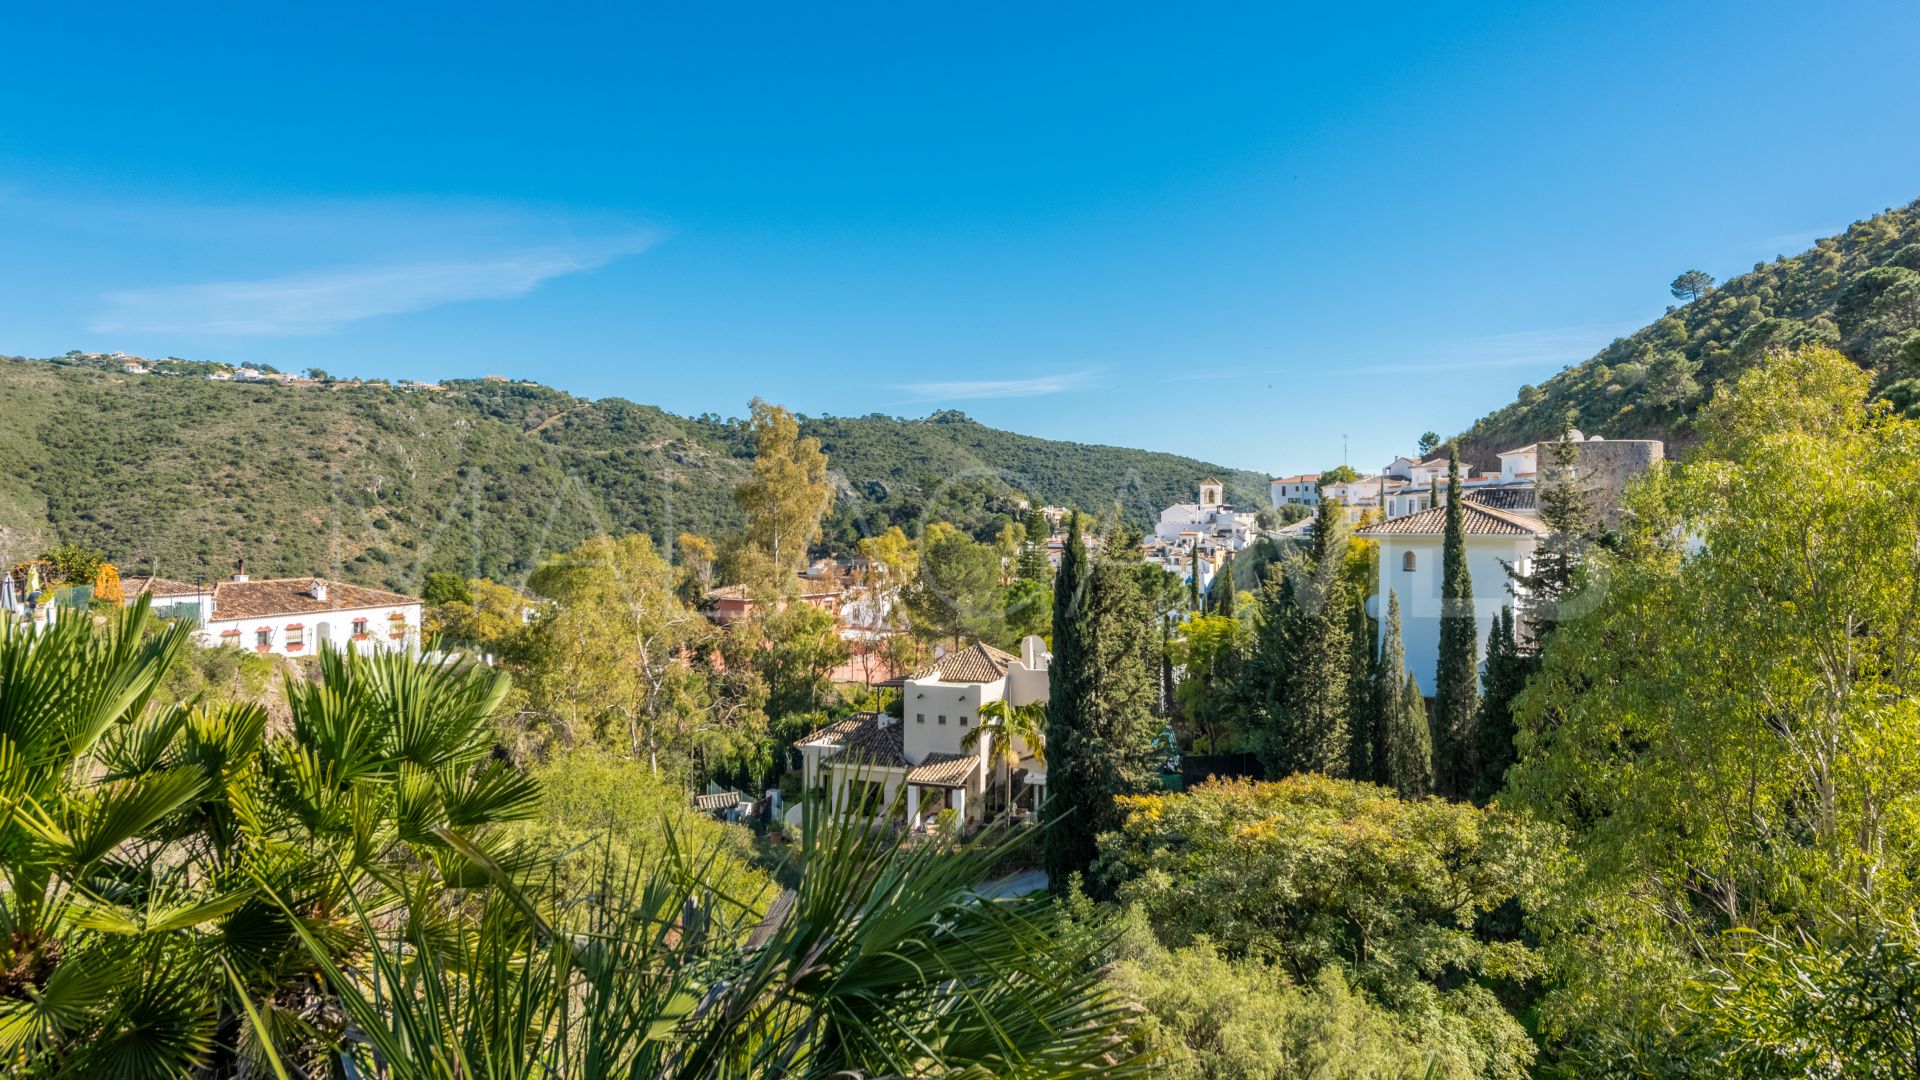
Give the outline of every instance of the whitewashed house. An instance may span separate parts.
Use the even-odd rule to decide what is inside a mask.
[[[259,653],[287,656],[314,655],[323,644],[342,650],[419,652],[424,602],[419,598],[315,577],[253,580],[241,573],[207,587],[161,578],[128,578],[122,584],[128,599],[147,594],[157,615],[192,618],[199,628],[194,638],[201,646],[241,648]]]
[[[1299,505],[1311,508],[1319,502],[1320,495],[1318,484],[1320,473],[1304,473],[1277,478],[1270,482],[1270,503],[1275,509],[1285,505]]]
[[[1435,687],[1442,605],[1442,565],[1446,512],[1444,504],[1409,515],[1390,519],[1359,530],[1357,535],[1378,541],[1377,567],[1381,593],[1374,598],[1374,613],[1380,618],[1382,635],[1387,608],[1386,593],[1389,589],[1398,597],[1407,670],[1417,678],[1423,693],[1431,695]],[[1502,607],[1516,602],[1509,590],[1508,564],[1523,573],[1530,571],[1533,553],[1548,530],[1534,513],[1496,508],[1479,501],[1489,493],[1472,493],[1462,499],[1464,535],[1478,645],[1480,651]]]
[[[1048,700],[1050,654],[1039,636],[1024,639],[1019,657],[982,643],[941,656],[929,667],[902,681],[900,719],[881,713],[861,713],[810,733],[796,744],[801,754],[805,790],[822,792],[833,813],[885,814],[904,791],[906,825],[917,829],[945,809],[953,809],[959,822],[976,823],[985,819],[987,785],[1006,782],[991,750],[992,735],[966,746],[967,735],[979,728],[981,705],[1004,699],[1017,706]],[[1028,746],[1015,745],[1021,764],[1014,769],[1015,804],[1035,809],[1044,797],[1046,777]]]

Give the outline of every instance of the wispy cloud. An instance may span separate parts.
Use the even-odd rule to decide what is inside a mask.
[[[924,401],[950,401],[1032,397],[1074,392],[1092,384],[1095,372],[1079,372],[1047,375],[1021,379],[926,382],[905,385],[902,389],[913,395],[914,399]]]
[[[1579,362],[1595,354],[1610,341],[1635,329],[1638,324],[1624,323],[1529,330],[1438,344],[1422,356],[1343,369],[1346,374],[1441,374],[1464,371],[1517,368],[1550,368]]]
[[[640,233],[611,239],[436,260],[382,263],[259,278],[117,290],[103,297],[104,308],[89,328],[99,332],[141,331],[252,336],[281,336],[325,333],[364,319],[404,313],[457,302],[522,297],[549,279],[596,269],[622,257],[643,251],[655,241],[651,234]]]

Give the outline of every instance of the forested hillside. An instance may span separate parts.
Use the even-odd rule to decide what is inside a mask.
[[[333,573],[352,580],[409,588],[431,569],[512,581],[546,553],[570,548],[596,532],[644,531],[663,541],[681,532],[709,533],[737,524],[731,489],[743,478],[751,451],[742,422],[714,416],[686,418],[617,398],[592,401],[528,382],[455,381],[440,391],[405,391],[380,384],[275,385],[121,373],[115,363],[5,358],[0,367],[0,557],[17,560],[68,540],[99,547],[126,570],[189,578],[226,572],[243,555],[254,574]],[[826,542],[841,551],[870,531],[940,519],[983,530],[1019,495],[1096,512],[1118,505],[1138,525],[1214,472],[1244,501],[1265,500],[1264,477],[1174,455],[1045,440],[990,429],[951,411],[922,420],[813,418],[803,426],[828,452],[837,495]]]
[[[1832,346],[1876,373],[1875,388],[1904,409],[1920,408],[1920,201],[1856,223],[1841,235],[1820,240],[1809,251],[1763,264],[1669,311],[1666,316],[1537,387],[1523,386],[1515,402],[1478,421],[1460,440],[1465,456],[1489,466],[1498,451],[1557,434],[1569,425],[1615,438],[1655,437],[1685,445],[1693,440],[1691,418],[1720,385],[1749,370],[1768,350],[1808,343]]]

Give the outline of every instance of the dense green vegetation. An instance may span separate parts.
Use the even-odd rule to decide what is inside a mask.
[[[1839,236],[1822,239],[1806,252],[1765,263],[1714,288],[1707,276],[1691,271],[1674,282],[1674,297],[1685,301],[1656,322],[1607,346],[1600,353],[1536,386],[1522,386],[1517,401],[1483,418],[1460,437],[1463,455],[1486,467],[1498,451],[1557,436],[1570,425],[1613,438],[1660,437],[1684,446],[1695,440],[1694,418],[1718,387],[1730,384],[1770,350],[1811,343],[1834,347],[1874,374],[1875,388],[1906,409],[1920,409],[1920,201],[1856,223]]]
[[[905,850],[877,829],[805,830],[777,917],[771,880],[748,865],[739,829],[697,819],[674,786],[642,766],[571,754],[529,771],[495,755],[491,718],[507,689],[504,675],[388,654],[358,659],[323,652],[310,679],[288,681],[289,723],[271,726],[256,703],[158,705],[154,696],[187,645],[188,627],[153,626],[143,603],[103,620],[69,619],[38,637],[11,623],[0,632],[0,1068],[17,1077],[524,1077],[1001,1076],[1144,1075],[1144,1062],[1121,1044],[1131,1016],[1097,976],[1088,939],[1063,933],[1059,914],[1042,900],[982,903],[970,892],[1001,852],[939,843]]]
[[[115,364],[62,357],[47,361],[0,358],[0,409],[12,418],[0,435],[0,557],[22,559],[68,540],[101,549],[128,574],[154,572],[186,579],[225,573],[243,555],[256,575],[322,573],[409,590],[434,571],[518,581],[543,557],[598,533],[644,532],[664,551],[681,531],[710,535],[741,523],[732,488],[746,477],[754,446],[748,421],[682,417],[616,398],[591,401],[528,382],[450,381],[444,391],[407,391],[376,383],[293,386],[121,373]],[[1265,502],[1264,477],[1168,454],[1041,440],[988,428],[948,411],[921,421],[883,417],[802,419],[802,433],[819,439],[832,462],[835,503],[822,541],[828,549],[849,554],[862,536],[943,519],[979,536],[1014,508],[1013,495],[1105,514],[1117,505],[1138,526],[1212,472],[1248,503]]]
[[[1339,608],[1342,530],[1328,527],[1321,550],[1275,562],[1244,627],[1212,613],[1189,616],[1173,631],[1176,721],[1188,735],[1259,746],[1278,783],[1211,783],[1177,795],[1131,796],[1088,867],[1090,921],[1122,928],[1111,969],[1149,1013],[1139,1037],[1162,1047],[1176,1075],[1213,1078],[1286,1074],[1496,1076],[1768,1077],[1911,1076],[1920,1065],[1920,770],[1920,516],[1920,424],[1880,398],[1885,378],[1817,345],[1767,353],[1693,415],[1696,446],[1637,480],[1616,523],[1597,520],[1572,479],[1579,454],[1561,445],[1544,462],[1540,501],[1550,533],[1524,578],[1526,603],[1496,619],[1481,672],[1464,669],[1460,692],[1479,698],[1429,721],[1399,658],[1397,605],[1387,598],[1384,649],[1351,661]],[[1377,730],[1371,777],[1330,731]],[[1326,691],[1371,678],[1373,696]],[[1446,799],[1418,798],[1437,773]]]

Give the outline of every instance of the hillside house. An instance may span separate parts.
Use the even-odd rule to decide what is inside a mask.
[[[708,590],[704,595],[704,607],[710,619],[717,625],[724,626],[752,614],[758,610],[759,604],[745,585],[727,585]],[[803,602],[835,616],[837,621],[840,614],[842,591],[837,584],[814,584],[809,582],[804,584],[798,598]]]
[[[991,749],[992,735],[981,737],[969,748],[965,740],[979,727],[981,705],[1002,699],[1019,706],[1048,699],[1050,654],[1039,637],[1025,638],[1019,657],[982,643],[946,654],[902,682],[900,719],[883,713],[861,713],[809,733],[795,744],[801,755],[804,789],[821,793],[833,813],[885,814],[904,797],[904,826],[921,829],[942,810],[952,809],[961,824],[976,824],[987,818],[989,797],[1000,798],[1007,778]],[[1016,810],[1032,811],[1044,800],[1046,776],[1027,745],[1014,747],[1021,762],[1013,771]]]
[[[155,577],[129,577],[122,582],[128,600],[146,594],[156,615],[193,620],[198,628],[195,639],[201,646],[242,648],[260,653],[287,656],[315,655],[323,644],[348,651],[419,651],[424,601],[418,598],[316,577],[253,580],[241,572],[209,586]]]
[[[1377,564],[1381,593],[1373,599],[1373,612],[1380,618],[1382,635],[1387,607],[1385,592],[1390,589],[1398,598],[1402,622],[1401,631],[1407,669],[1419,682],[1422,692],[1431,695],[1435,686],[1442,604],[1442,559],[1447,509],[1442,505],[1359,529],[1358,535],[1378,542]],[[1481,492],[1462,497],[1463,522],[1477,639],[1481,650],[1502,607],[1516,602],[1509,590],[1508,566],[1529,573],[1533,554],[1548,530],[1534,513],[1496,508],[1480,501]]]
[[[1320,473],[1305,473],[1281,477],[1271,481],[1270,488],[1271,505],[1276,508],[1286,505],[1299,505],[1311,508],[1317,505],[1320,497],[1318,484]]]

